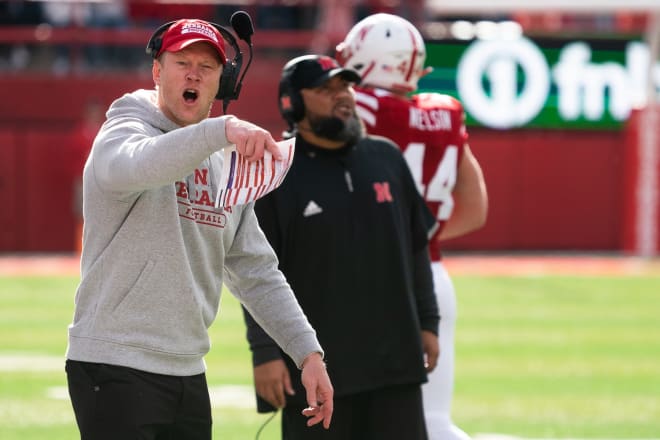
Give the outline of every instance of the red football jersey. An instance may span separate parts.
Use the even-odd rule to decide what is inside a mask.
[[[379,89],[355,87],[358,114],[365,124],[368,133],[387,137],[396,143],[403,153],[420,192],[426,201],[429,208],[435,215],[439,223],[438,234],[452,212],[454,203],[452,193],[456,180],[458,168],[468,136],[464,121],[464,112],[461,103],[451,96],[435,93],[424,93],[415,95],[406,101],[384,90]],[[440,260],[440,249],[438,240],[433,240],[430,247],[432,260]]]

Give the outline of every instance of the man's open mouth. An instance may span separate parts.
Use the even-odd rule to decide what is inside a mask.
[[[193,103],[197,100],[198,96],[198,92],[192,89],[188,89],[184,91],[183,96],[184,100],[188,103]]]

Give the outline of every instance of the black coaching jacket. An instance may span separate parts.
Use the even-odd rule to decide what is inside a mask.
[[[366,136],[355,145],[336,150],[316,148],[298,135],[293,163],[281,187],[256,202],[255,209],[260,225],[279,258],[279,266],[290,284],[302,308],[316,331],[324,351],[329,375],[337,397],[394,385],[426,382],[420,329],[438,332],[439,313],[433,287],[428,250],[428,237],[435,221],[418,192],[405,160],[395,145],[385,138]],[[245,311],[247,334],[255,365],[283,357],[289,369],[296,396],[287,396],[290,402],[305,405],[305,394],[297,367]],[[274,410],[264,401],[259,399],[259,412]]]

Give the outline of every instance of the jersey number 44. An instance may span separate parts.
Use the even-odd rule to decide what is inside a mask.
[[[448,220],[452,212],[454,204],[452,192],[456,182],[457,172],[458,147],[454,145],[447,146],[442,157],[430,179],[426,179],[428,183],[424,183],[423,175],[424,167],[424,158],[427,147],[424,143],[413,142],[407,145],[403,153],[419,192],[427,202],[439,221],[443,222]]]

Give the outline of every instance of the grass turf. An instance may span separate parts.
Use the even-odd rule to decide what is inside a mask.
[[[456,337],[456,376],[453,418],[468,434],[499,433],[536,438],[604,438],[631,439],[660,437],[660,329],[657,316],[660,297],[660,277],[564,277],[456,276],[454,280],[458,294],[459,314]],[[77,277],[0,277],[0,436],[3,440],[62,439],[78,438],[73,413],[66,398],[63,356],[66,345],[66,328],[71,318]],[[240,310],[235,298],[224,294],[219,318],[211,328],[212,348],[207,358],[209,386],[251,385],[252,373]],[[251,440],[268,416],[256,414],[253,408],[214,406],[214,438],[225,440]],[[277,418],[266,427],[260,438],[266,440],[279,439],[279,422]]]

